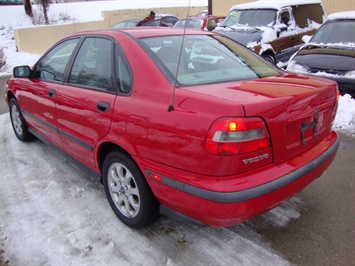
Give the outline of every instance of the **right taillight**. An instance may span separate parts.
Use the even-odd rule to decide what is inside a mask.
[[[207,134],[205,145],[207,152],[217,155],[235,155],[258,151],[259,150],[265,149],[270,147],[270,142],[266,127],[262,119],[257,117],[251,118],[224,117],[219,119],[214,122]]]

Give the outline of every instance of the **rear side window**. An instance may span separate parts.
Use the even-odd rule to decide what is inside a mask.
[[[120,94],[128,94],[132,91],[133,75],[128,63],[127,60],[123,54],[123,53],[118,47],[116,50],[117,57],[116,66],[116,76],[117,78],[116,83]]]
[[[92,87],[98,90],[108,91],[112,90],[112,53],[112,41],[108,39],[95,37],[89,37],[84,40],[75,59],[69,78],[69,83],[72,83],[85,86]]]
[[[292,9],[293,15],[297,25],[301,28],[305,28],[310,26],[310,22],[313,21],[319,24],[322,24],[323,22],[324,11],[321,5],[319,4],[308,4],[310,5],[305,5],[293,6]]]
[[[64,82],[64,74],[68,61],[80,39],[76,38],[77,39],[71,39],[63,42],[54,47],[50,52],[46,54],[35,68],[36,68],[37,77],[44,80],[48,81],[59,82]]]

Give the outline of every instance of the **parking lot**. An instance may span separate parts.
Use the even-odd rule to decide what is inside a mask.
[[[121,224],[111,211],[106,201],[101,185],[83,174],[55,152],[39,141],[27,145],[18,141],[12,131],[3,97],[3,85],[6,78],[2,76],[0,80],[1,96],[0,104],[1,116],[0,136],[1,154],[0,166],[1,172],[1,232],[0,245],[11,265],[29,264],[35,256],[38,264],[56,265],[60,262],[84,263],[89,261],[106,263],[128,263],[134,265],[209,265],[230,265],[234,263],[241,265],[269,264],[278,265],[355,265],[355,227],[354,223],[355,211],[353,203],[355,195],[354,177],[355,145],[354,137],[340,133],[341,143],[336,159],[328,170],[317,180],[298,195],[282,206],[262,216],[240,225],[228,228],[198,227],[163,217],[154,224],[142,230],[136,231],[128,228]],[[51,216],[47,216],[47,208],[52,208]],[[52,192],[44,188],[55,188]]]

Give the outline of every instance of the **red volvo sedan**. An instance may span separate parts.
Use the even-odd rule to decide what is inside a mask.
[[[133,228],[139,228],[153,222],[161,214],[211,226],[230,226],[248,220],[277,206],[302,190],[324,172],[335,157],[339,144],[338,136],[331,128],[337,109],[338,88],[334,81],[302,75],[289,74],[265,61],[245,47],[217,33],[171,28],[131,28],[101,30],[74,34],[61,40],[46,52],[33,67],[25,66],[15,67],[13,75],[7,83],[5,99],[7,103],[14,132],[19,140],[26,141],[36,137],[66,153],[69,158],[83,169],[101,179],[109,203],[120,221]]]

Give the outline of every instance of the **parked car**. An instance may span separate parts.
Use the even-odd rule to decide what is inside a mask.
[[[136,27],[137,25],[141,20],[141,19],[136,18],[134,19],[130,19],[117,22],[113,27],[113,28],[117,28],[132,27]]]
[[[0,44],[0,68],[6,64],[6,56],[4,52],[3,48]]]
[[[332,14],[328,16],[327,22],[322,25],[310,40],[305,38],[306,44],[296,53],[292,56],[288,65],[287,71],[322,76],[334,80],[338,83],[339,89],[342,95],[346,93],[350,94],[355,99],[355,11],[346,11]]]
[[[165,14],[156,14],[156,18],[153,20],[147,22],[140,26],[167,26],[172,27],[179,19],[180,18],[171,15]],[[117,23],[112,27],[115,28],[135,27],[137,26],[137,25],[142,19],[134,18],[136,19],[130,19],[121,21]]]
[[[209,15],[205,16],[190,16],[189,18],[185,19],[181,19],[176,22],[174,26],[174,27],[185,28],[190,28],[203,30],[210,31],[214,30],[218,23],[219,23],[225,19],[225,16],[218,16]]]
[[[208,15],[208,10],[201,10],[200,12],[195,15],[196,16],[203,16],[201,17],[206,16]]]
[[[266,62],[245,47],[220,34],[198,30],[184,30],[177,28],[136,28],[98,30],[73,34],[61,40],[46,52],[33,67],[19,66],[14,68],[13,75],[7,82],[5,100],[9,106],[10,119],[16,136],[20,141],[27,141],[35,136],[61,150],[77,165],[102,181],[107,198],[114,212],[123,223],[134,228],[140,228],[154,221],[159,213],[193,222],[215,226],[230,226],[252,218],[275,207],[299,192],[322,174],[334,159],[340,141],[331,126],[337,111],[337,84],[331,80],[290,74]]]
[[[261,0],[253,2],[236,5],[232,7],[227,17],[215,31],[225,35],[241,43],[273,63],[280,62],[288,62],[291,55],[299,49],[302,44],[302,35],[313,35],[315,31],[323,23],[325,14],[321,0],[299,0],[277,1]]]
[[[0,0],[0,5],[23,5],[23,0]]]
[[[147,22],[141,25],[144,26],[153,26],[168,27],[172,27],[179,19],[178,17],[172,16],[164,16],[160,18],[154,18],[156,19]]]

